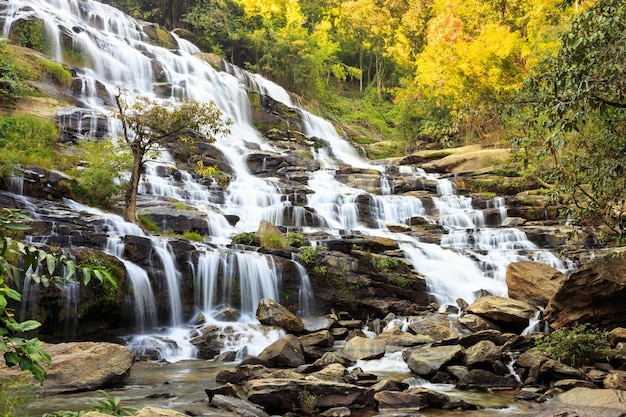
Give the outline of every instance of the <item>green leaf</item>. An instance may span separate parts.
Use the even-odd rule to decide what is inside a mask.
[[[45,256],[47,267],[48,272],[51,276],[53,274],[57,267],[57,261],[56,257],[52,254],[46,254]]]
[[[21,323],[19,323],[19,328],[21,332],[26,332],[39,328],[41,325],[41,323],[37,321],[33,320],[28,320]]]

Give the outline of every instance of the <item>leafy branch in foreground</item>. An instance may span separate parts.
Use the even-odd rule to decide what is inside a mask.
[[[50,363],[51,357],[43,348],[44,343],[37,338],[24,338],[25,334],[39,328],[42,324],[35,320],[17,321],[13,309],[9,307],[9,302],[21,302],[21,294],[10,286],[11,282],[18,285],[25,279],[47,286],[52,283],[60,287],[66,282],[76,282],[79,272],[82,277],[82,283],[86,285],[95,277],[102,282],[115,286],[117,285],[112,275],[105,267],[77,265],[74,259],[66,255],[57,255],[49,253],[44,250],[13,239],[8,235],[23,232],[29,229],[25,222],[29,218],[21,212],[2,208],[0,216],[0,350],[4,352],[4,360],[8,367],[18,366],[21,370],[30,372],[42,384],[47,373],[41,364]],[[63,271],[62,275],[56,271]]]

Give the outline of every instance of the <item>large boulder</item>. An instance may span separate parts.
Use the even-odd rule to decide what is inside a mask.
[[[406,359],[407,364],[411,371],[420,376],[424,377],[428,377],[433,375],[447,364],[460,359],[464,356],[464,349],[461,345],[445,346],[436,346],[425,345],[416,348],[409,353]]]
[[[96,390],[105,386],[110,386],[123,383],[129,374],[134,360],[134,354],[126,347],[115,343],[73,342],[71,343],[47,344],[43,347],[50,355],[52,359],[51,363],[47,370],[47,375],[43,386],[45,394],[51,395],[68,392]]]
[[[275,367],[285,367],[294,368],[304,364],[305,360],[302,345],[299,339],[293,335],[287,335],[287,336],[276,341],[265,348],[258,356],[262,363],[268,363]]]
[[[295,315],[285,307],[273,300],[268,298],[260,300],[256,313],[256,318],[263,324],[279,326],[289,332],[300,333],[304,331],[304,325],[301,319]]]
[[[535,415],[535,417],[574,416],[615,417],[623,417],[626,413],[626,402],[623,391],[604,389],[594,389],[579,387],[560,394],[551,400],[544,404],[545,410]]]
[[[592,323],[604,328],[612,329],[626,325],[626,304],[624,300],[626,296],[626,260],[615,258],[601,258],[586,263],[577,271],[569,275],[557,292],[551,299],[544,313],[544,318],[555,328],[567,327],[576,323]]]
[[[457,384],[457,388],[463,390],[478,390],[482,391],[514,389],[518,388],[520,384],[517,380],[509,376],[500,376],[488,371],[480,369],[471,370],[471,371],[461,378]]]
[[[371,404],[373,400],[367,388],[345,383],[339,383],[330,381],[310,380],[298,380],[278,378],[262,378],[248,381],[242,386],[249,401],[263,406],[268,413],[279,414],[290,411],[297,411],[303,398],[301,393],[306,391],[315,402],[314,407],[319,409],[333,407],[341,407],[360,408]]]
[[[349,340],[344,347],[344,353],[353,358],[359,360],[368,360],[380,358],[386,353],[386,341],[378,339],[372,339],[358,336]]]
[[[544,308],[548,303],[551,297],[555,294],[562,282],[566,279],[566,275],[559,271],[543,263],[531,261],[522,261],[509,264],[506,271],[506,280],[509,297],[528,303],[535,306]]]
[[[536,314],[537,309],[525,302],[505,297],[493,296],[482,296],[466,309],[467,312],[475,314],[494,322],[503,328],[519,333],[529,325],[529,320]]]

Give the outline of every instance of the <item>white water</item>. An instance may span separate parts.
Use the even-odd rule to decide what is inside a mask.
[[[180,96],[206,101],[212,100],[233,123],[230,134],[214,143],[232,169],[234,176],[224,193],[198,183],[190,173],[180,169],[176,178],[170,171],[176,166],[171,156],[164,152],[148,164],[140,186],[142,196],[164,201],[177,200],[206,215],[210,233],[206,242],[217,246],[198,245],[199,256],[192,277],[182,277],[166,241],[145,235],[141,229],[117,216],[67,201],[69,209],[89,214],[105,223],[109,234],[108,252],[123,260],[132,289],[135,322],[140,334],[128,342],[138,353],[154,348],[165,358],[192,357],[195,349],[188,343],[198,327],[185,323],[180,288],[182,279],[193,279],[195,299],[193,308],[204,315],[208,322],[224,307],[235,305],[242,316],[237,323],[218,323],[225,328],[229,326],[247,334],[229,341],[229,346],[252,353],[282,335],[278,332],[256,332],[254,313],[259,300],[265,297],[278,299],[281,278],[270,257],[256,253],[225,248],[235,234],[256,230],[263,219],[307,231],[311,226],[304,223],[305,209],[290,203],[280,179],[253,177],[245,163],[251,148],[280,153],[253,128],[247,89],[252,89],[294,108],[302,115],[307,135],[321,139],[327,146],[310,152],[323,168],[311,173],[307,182],[307,206],[313,209],[325,232],[334,235],[351,232],[388,237],[397,240],[406,257],[427,280],[429,291],[443,308],[461,298],[471,303],[481,289],[497,295],[507,295],[504,273],[508,263],[523,259],[536,259],[563,270],[568,266],[549,252],[538,249],[518,229],[486,227],[483,211],[474,208],[471,198],[456,195],[453,182],[410,167],[400,167],[399,174],[437,182],[437,194],[427,197],[396,195],[383,167],[364,160],[332,124],[300,108],[283,88],[256,74],[251,74],[232,66],[226,72],[218,71],[192,54],[198,49],[180,38],[177,52],[151,44],[139,23],[108,6],[88,0],[10,0],[2,33],[7,37],[12,21],[33,15],[42,20],[52,40],[51,58],[60,61],[64,58],[60,44],[61,32],[71,35],[74,48],[82,54],[90,67],[77,70],[76,81],[83,87],[79,105],[105,115],[118,88],[150,98],[173,101]],[[166,289],[169,315],[166,319],[157,317],[153,292],[154,280],[140,267],[124,259],[122,237],[127,235],[141,236],[151,240]],[[387,226],[392,223],[408,223],[417,216],[446,230],[439,243],[426,243],[411,235],[390,232]],[[337,179],[337,169],[346,165],[365,170],[371,175],[380,174],[380,193],[375,195],[355,186],[348,186]],[[298,296],[301,312],[310,311],[313,305],[309,281],[299,267],[302,285]],[[371,229],[356,205],[359,198],[369,198],[372,218],[377,227]],[[503,199],[494,199],[493,206],[499,210],[502,223],[507,218]],[[240,218],[234,227],[226,221],[227,214]],[[171,88],[163,95],[157,96],[156,85]],[[429,199],[436,211],[427,212],[423,199]],[[159,326],[168,326],[158,333],[150,333]]]

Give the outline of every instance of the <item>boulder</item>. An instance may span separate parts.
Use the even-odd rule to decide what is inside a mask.
[[[518,334],[529,325],[529,319],[533,317],[538,310],[531,305],[522,301],[504,297],[488,295],[480,298],[467,308],[468,312],[478,315],[494,322],[505,329],[509,329]]]
[[[465,350],[465,356],[463,361],[465,365],[471,368],[490,366],[492,364],[496,361],[500,360],[502,356],[502,349],[493,342],[488,340],[483,340]]]
[[[625,391],[626,389],[626,379],[624,375],[619,373],[609,373],[604,379],[602,383],[604,388],[609,389],[615,389]]]
[[[368,389],[351,384],[328,381],[306,380],[297,380],[277,378],[265,378],[247,381],[242,387],[248,400],[265,408],[266,412],[273,414],[280,414],[291,411],[297,411],[300,407],[300,393],[307,391],[315,400],[314,407],[320,409],[334,407],[342,407],[357,408],[371,405],[373,401],[369,394]]]
[[[294,368],[304,364],[305,360],[303,352],[303,348],[301,343],[297,337],[293,335],[288,335],[280,339],[267,346],[257,357],[264,363],[269,363],[274,367],[283,367]]]
[[[269,417],[269,415],[261,408],[257,405],[248,401],[231,396],[216,394],[210,400],[209,405],[212,407],[217,409],[231,412],[239,416],[258,417]]]
[[[382,340],[389,346],[411,347],[430,343],[434,342],[433,338],[427,335],[414,335],[410,333],[405,332],[396,329],[384,332],[376,336],[376,340]]]
[[[107,386],[112,386],[123,383],[129,374],[134,360],[134,354],[126,347],[118,344],[101,342],[71,342],[73,343],[47,344],[43,348],[51,355],[52,361],[47,370],[47,374],[43,388],[45,394],[51,395],[68,392],[94,390]]]
[[[626,296],[626,260],[615,258],[599,258],[586,263],[577,271],[569,275],[557,292],[551,299],[544,313],[544,319],[548,321],[553,328],[567,327],[576,323],[591,323],[609,329],[626,326],[626,305],[623,301]]]
[[[444,314],[438,314],[425,317],[420,320],[409,323],[408,327],[408,331],[417,335],[426,335],[437,341],[459,336],[460,334],[454,330],[453,330],[448,316]]]
[[[508,390],[517,389],[520,385],[518,381],[511,376],[500,376],[488,371],[479,369],[469,371],[464,377],[462,377],[456,385],[458,389],[465,390],[478,390],[482,391],[495,390]]]
[[[406,361],[409,368],[416,374],[420,376],[427,377],[434,375],[438,371],[449,363],[462,358],[464,354],[464,349],[461,345],[445,346],[436,346],[425,345],[416,348],[409,353]]]
[[[154,407],[144,407],[132,415],[135,417],[186,417],[186,414],[185,414],[172,410]]]
[[[295,315],[285,307],[273,300],[268,298],[260,300],[256,313],[256,318],[263,324],[279,326],[289,332],[300,333],[304,330],[304,325],[301,319]]]
[[[371,339],[364,337],[358,336],[349,340],[344,347],[344,353],[353,358],[359,360],[368,360],[381,358],[386,353],[386,344],[384,340],[375,339]]]
[[[509,297],[518,300],[523,301],[534,306],[544,308],[566,278],[565,274],[543,263],[530,261],[522,261],[509,264],[506,271],[506,280]]]
[[[626,412],[626,402],[623,391],[608,389],[593,389],[582,387],[578,387],[558,395],[543,405],[544,410],[534,416],[537,417],[547,417],[562,416],[573,417],[577,416],[610,417],[623,417]]]
[[[428,405],[426,398],[421,395],[394,391],[382,391],[374,394],[374,398],[378,403],[378,410],[382,412],[395,411],[401,411],[405,412],[410,411],[417,411],[427,407]]]
[[[332,335],[328,329],[319,331],[301,336],[299,338],[304,348],[311,346],[320,347],[331,347],[334,343],[334,339]]]
[[[278,249],[284,248],[287,244],[287,241],[280,230],[272,223],[265,220],[261,220],[258,229],[255,233],[254,238],[254,242],[259,246],[263,248]]]

